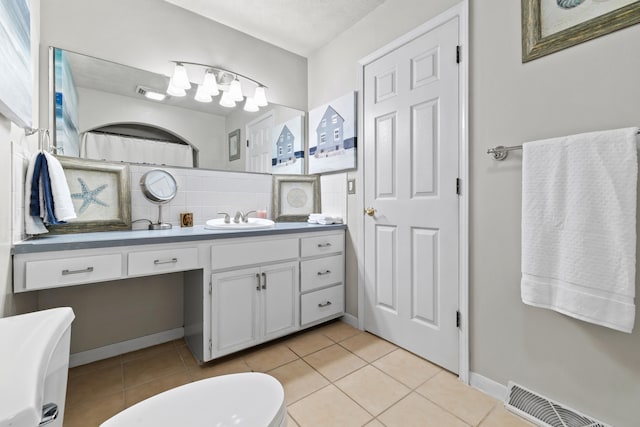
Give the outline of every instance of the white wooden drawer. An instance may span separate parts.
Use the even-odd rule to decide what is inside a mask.
[[[118,253],[93,256],[84,256],[51,260],[29,261],[25,262],[25,286],[27,290],[44,289],[77,284],[97,282],[121,278],[122,274],[122,255]]]
[[[198,268],[198,248],[173,248],[171,249],[143,252],[133,252],[128,254],[128,272],[129,276],[150,275],[176,271],[183,271]]]
[[[217,270],[234,267],[254,265],[289,260],[298,258],[298,238],[286,238],[284,239],[272,239],[255,241],[237,242],[228,242],[224,244],[212,246],[212,251],[211,255],[212,263],[212,270]]]
[[[301,292],[304,292],[338,283],[342,283],[344,279],[344,255],[337,255],[302,261],[301,264]]]
[[[340,285],[305,294],[301,296],[301,326],[334,315],[339,314],[344,312],[344,285]]]
[[[341,252],[344,250],[344,233],[333,234],[311,237],[305,237],[301,239],[301,258]]]

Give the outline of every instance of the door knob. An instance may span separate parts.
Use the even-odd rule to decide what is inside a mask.
[[[376,208],[369,207],[365,209],[364,212],[365,213],[369,216],[374,216],[376,210],[374,209]]]

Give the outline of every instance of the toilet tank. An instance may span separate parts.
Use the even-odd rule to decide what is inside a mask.
[[[70,327],[75,316],[71,308],[63,307],[4,318],[0,318],[0,394],[0,427],[35,427],[40,425],[52,427],[62,427],[65,403],[70,345]],[[44,407],[48,414],[43,414]]]

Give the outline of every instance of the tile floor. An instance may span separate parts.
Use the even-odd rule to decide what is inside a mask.
[[[288,426],[341,426],[500,427],[525,427],[531,424],[507,412],[499,401],[463,384],[452,374],[388,342],[339,321],[335,321],[265,345],[229,356],[199,367],[182,340],[171,342],[71,369],[69,375],[64,427],[93,427],[120,411],[150,396],[189,382],[223,374],[253,371],[269,373],[283,384],[288,412]]]

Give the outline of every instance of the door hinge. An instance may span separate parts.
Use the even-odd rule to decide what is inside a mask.
[[[461,182],[460,178],[456,178],[456,194],[459,195],[461,194]]]
[[[456,327],[459,328],[461,327],[461,315],[459,311],[456,311]]]
[[[458,45],[456,47],[456,62],[458,65],[461,61],[461,47],[462,46]]]
[[[212,295],[212,283],[210,280],[209,285],[208,291],[209,295]]]
[[[249,141],[247,138],[246,142],[246,146],[248,149],[249,145]]]

